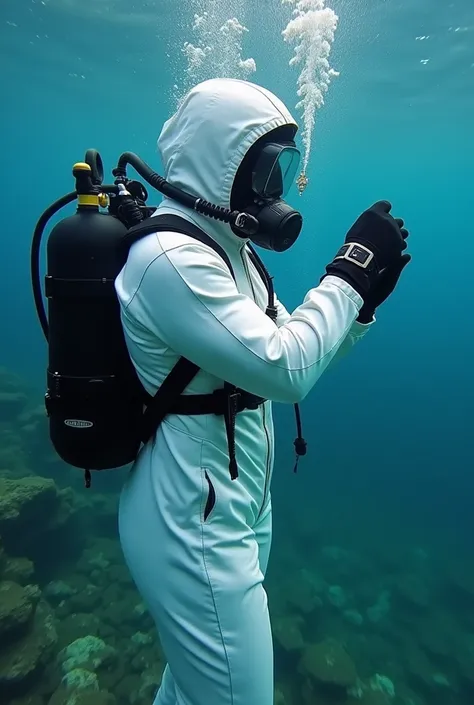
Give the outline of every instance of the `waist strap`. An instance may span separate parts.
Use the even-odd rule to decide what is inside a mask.
[[[182,395],[170,405],[168,413],[186,415],[202,415],[207,414],[224,415],[227,437],[229,454],[229,470],[232,481],[236,479],[238,475],[235,446],[235,424],[237,414],[245,410],[255,410],[266,400],[237,388],[226,383],[224,388],[216,390],[211,394],[201,395]]]
[[[213,414],[220,415],[225,414],[228,404],[228,399],[231,394],[235,396],[234,400],[237,413],[246,410],[253,410],[257,409],[259,405],[263,404],[265,400],[257,396],[236,388],[229,387],[216,390],[212,394],[194,395],[181,395],[175,402],[171,403],[168,413],[187,415],[196,415]]]

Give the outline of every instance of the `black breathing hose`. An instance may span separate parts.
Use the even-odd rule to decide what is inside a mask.
[[[242,219],[243,214],[238,211],[233,211],[211,203],[188,193],[172,185],[154,171],[137,155],[131,152],[125,152],[120,156],[117,167],[112,172],[115,177],[126,178],[126,165],[132,166],[142,178],[146,180],[151,186],[166,196],[197,212],[217,220],[234,225],[238,218]],[[258,231],[259,224],[257,220],[245,213],[245,227],[242,221],[242,234],[253,234]]]
[[[57,200],[46,209],[39,219],[35,228],[32,240],[30,260],[31,279],[36,310],[44,335],[48,342],[49,327],[42,295],[40,275],[40,254],[41,242],[44,230],[48,222],[57,212],[77,198],[75,191],[65,195]]]

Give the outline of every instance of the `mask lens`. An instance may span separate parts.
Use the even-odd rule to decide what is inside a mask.
[[[263,198],[269,199],[282,198],[287,194],[296,176],[300,161],[300,151],[293,145],[273,144],[267,144],[263,149],[253,171],[253,183],[252,187],[256,194]]]

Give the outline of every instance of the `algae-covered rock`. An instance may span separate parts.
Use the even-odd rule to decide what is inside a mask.
[[[404,650],[403,655],[405,670],[409,681],[413,683],[415,688],[425,688],[432,685],[432,676],[435,671],[434,667],[427,655],[414,643],[412,644],[407,644]]]
[[[16,419],[24,409],[27,403],[27,397],[23,382],[20,377],[12,373],[4,367],[0,367],[0,422],[8,422]]]
[[[352,660],[340,643],[332,639],[328,639],[322,642],[305,647],[300,664],[300,671],[315,681],[322,684],[336,686],[343,688],[349,688],[357,683],[358,678],[356,669]]]
[[[287,615],[287,616],[275,618],[273,622],[273,632],[278,643],[287,651],[303,649],[304,644],[304,640],[301,632],[301,628],[304,623],[302,617],[295,615],[296,616]]]
[[[100,620],[96,614],[74,613],[68,614],[59,622],[57,629],[58,633],[58,646],[59,650],[65,649],[70,644],[80,638],[85,637],[91,634],[98,634],[100,627]]]
[[[34,573],[34,565],[32,561],[24,557],[15,557],[6,559],[3,575],[4,580],[10,580],[24,586],[30,583]]]
[[[320,595],[323,591],[325,587],[318,579],[306,570],[302,570],[290,576],[282,586],[282,590],[286,601],[303,614],[308,614],[312,612],[317,608],[322,606],[322,601]]]
[[[421,610],[426,609],[430,603],[430,594],[427,585],[416,575],[399,575],[394,582],[394,596],[405,605],[411,607]]]
[[[20,478],[31,475],[28,452],[23,443],[21,438],[13,428],[0,430],[0,469],[1,475],[5,477]]]
[[[33,695],[29,695],[22,697],[13,699],[9,699],[8,705],[43,705],[43,697],[37,694]]]
[[[448,597],[452,598],[453,604],[458,607],[460,603],[464,606],[474,607],[474,568],[471,563],[464,561],[460,561],[459,563],[455,562],[453,566],[448,569],[446,591]]]
[[[277,687],[275,690],[274,699],[274,705],[287,705],[287,702],[284,695],[281,690],[280,691]]]
[[[140,703],[152,703],[159,687],[162,679],[163,668],[158,665],[144,671],[140,678],[140,683],[138,688],[132,696],[133,701]]]
[[[14,634],[18,634],[25,630],[29,620],[33,614],[34,604],[30,594],[22,587],[16,583],[9,581],[4,581],[0,583],[0,644],[7,643],[8,639]]]
[[[383,590],[378,596],[376,602],[371,605],[367,610],[367,617],[371,623],[379,623],[387,617],[391,609],[391,593],[387,590]]]
[[[372,691],[373,690],[366,690],[359,696],[353,696],[348,698],[346,705],[393,705],[393,700],[388,696],[385,693]]]
[[[142,673],[147,670],[151,669],[156,664],[157,658],[156,651],[152,648],[142,648],[132,659],[130,662],[130,669],[138,673]]]
[[[65,535],[65,528],[67,523],[75,513],[74,492],[70,489],[60,491],[53,480],[36,476],[31,476],[14,480],[0,477],[0,532],[6,551],[11,554],[26,555],[34,560],[43,556],[45,535],[48,535],[58,548]],[[71,537],[69,545],[74,544]]]
[[[127,674],[119,680],[115,687],[114,692],[119,702],[135,703],[136,699],[134,694],[138,692],[140,685],[140,678],[139,674]]]
[[[92,635],[87,636],[77,639],[59,653],[58,658],[64,673],[66,673],[77,668],[83,668],[87,670],[94,671],[102,665],[114,662],[117,656],[116,650],[109,646],[101,639]]]
[[[0,579],[4,576],[4,572],[7,559],[7,557],[2,544],[1,537],[0,538]]]
[[[117,702],[114,696],[109,692],[102,690],[101,691],[87,690],[70,691],[65,688],[60,687],[53,695],[48,702],[48,705],[117,705]]]
[[[98,679],[95,673],[88,670],[77,668],[64,675],[59,686],[49,701],[50,705],[76,705],[79,694],[88,693],[98,694],[100,689]]]
[[[0,532],[10,528],[14,525],[18,526],[29,522],[29,530],[33,527],[37,530],[35,519],[41,519],[39,526],[44,523],[49,512],[57,507],[57,489],[53,480],[47,478],[29,477],[18,480],[0,479]]]
[[[372,692],[381,693],[385,694],[389,698],[395,698],[395,687],[392,681],[386,676],[382,674],[377,673],[373,676],[372,676],[369,682],[369,687]]]
[[[68,690],[88,690],[99,691],[99,682],[96,674],[82,668],[77,668],[70,671],[64,675],[61,681],[61,685]]]
[[[38,605],[30,628],[26,633],[13,643],[8,642],[0,652],[0,703],[2,691],[9,692],[15,689],[19,689],[26,685],[33,676],[51,660],[57,639],[53,615],[47,603],[41,600]]]
[[[355,626],[360,626],[364,623],[364,618],[358,610],[354,609],[348,609],[343,611],[343,616],[346,621]]]
[[[331,605],[339,609],[344,608],[347,603],[347,596],[343,588],[339,585],[331,585],[328,589],[328,599]]]
[[[68,598],[68,605],[72,613],[73,612],[91,613],[103,611],[100,607],[103,595],[103,593],[99,587],[91,583],[87,583],[81,590],[75,590],[75,592],[72,596]],[[75,585],[70,587],[75,588]],[[107,607],[111,607],[109,604]]]
[[[55,580],[47,584],[42,593],[47,597],[50,602],[54,603],[58,603],[76,594],[76,590],[69,584],[62,580]]]
[[[359,681],[352,687],[348,689],[348,698],[347,705],[393,705],[393,700],[395,697],[395,688],[393,682],[386,676],[379,674],[374,674],[367,684]]]

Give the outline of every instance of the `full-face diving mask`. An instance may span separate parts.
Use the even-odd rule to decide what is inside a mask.
[[[259,224],[258,231],[250,237],[252,242],[265,249],[281,252],[286,250],[293,245],[300,233],[303,222],[301,214],[290,206],[283,200],[295,180],[300,163],[301,155],[294,142],[271,142],[263,146],[252,170],[252,191],[255,196],[253,202],[245,206],[245,212],[257,219]]]

